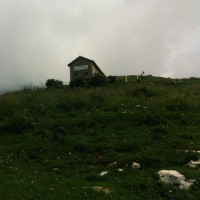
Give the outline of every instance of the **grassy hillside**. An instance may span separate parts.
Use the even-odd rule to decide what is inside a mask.
[[[136,82],[134,75],[127,78],[133,82],[126,83],[120,82],[123,77],[119,77],[119,82],[99,88],[75,89],[66,88],[62,89],[49,89],[27,88],[18,92],[8,93],[0,96],[0,199],[6,200],[33,199],[101,200],[105,199],[124,200],[129,200],[184,199],[197,199],[200,194],[200,172],[198,168],[189,168],[186,164],[191,160],[200,159],[200,154],[193,152],[184,152],[180,150],[200,150],[200,79],[193,78],[189,79],[170,80],[165,78],[159,78],[148,76],[144,81]],[[177,170],[189,178],[195,179],[197,183],[188,191],[183,191],[174,186],[164,185],[158,181],[157,172],[162,169],[170,169]],[[141,170],[134,171],[131,167],[132,162],[140,162]],[[93,187],[109,188],[111,193],[107,194],[103,191],[96,191]],[[98,176],[103,171],[109,171],[105,176]],[[119,167],[125,171],[119,172]]]

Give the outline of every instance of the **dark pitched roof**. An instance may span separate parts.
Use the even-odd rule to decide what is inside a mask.
[[[84,59],[93,63],[96,68],[103,74],[104,74],[94,61],[84,57],[80,56],[78,57],[70,63],[68,65],[70,68],[70,65],[74,63],[74,62],[80,58]]]

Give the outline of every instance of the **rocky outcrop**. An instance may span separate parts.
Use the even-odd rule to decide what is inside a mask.
[[[159,177],[161,182],[168,184],[171,184],[177,186],[181,189],[189,190],[189,189],[191,186],[195,181],[196,180],[186,180],[185,176],[177,171],[175,170],[160,170],[158,173]]]

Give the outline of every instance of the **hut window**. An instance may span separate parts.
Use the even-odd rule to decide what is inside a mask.
[[[85,72],[85,75],[88,75],[88,72]]]
[[[78,73],[75,73],[75,76],[78,76]]]

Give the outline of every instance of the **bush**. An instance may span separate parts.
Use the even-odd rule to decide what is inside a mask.
[[[83,77],[79,77],[75,79],[70,81],[70,82],[69,86],[72,87],[85,87],[87,83],[85,79]]]
[[[107,78],[109,83],[113,83],[117,81],[116,78],[116,76],[108,76]]]
[[[63,82],[58,80],[52,79],[48,79],[45,84],[46,87],[49,88],[61,88],[63,86]]]
[[[89,85],[96,87],[106,85],[107,81],[106,77],[105,76],[105,75],[99,73],[97,74],[96,74],[92,77],[91,77],[89,81]]]

